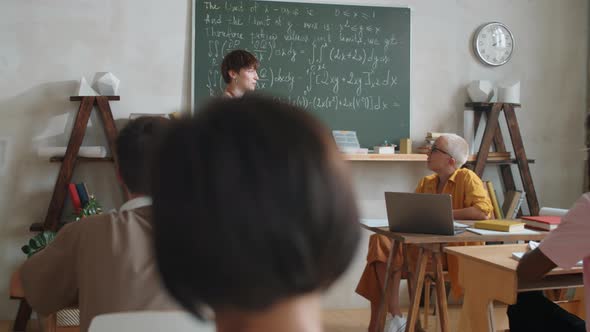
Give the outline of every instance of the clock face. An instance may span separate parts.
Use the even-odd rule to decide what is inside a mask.
[[[474,37],[474,51],[476,55],[483,63],[494,66],[504,65],[510,58],[514,49],[514,39],[512,34],[506,26],[497,22],[492,22],[484,25],[477,30]]]

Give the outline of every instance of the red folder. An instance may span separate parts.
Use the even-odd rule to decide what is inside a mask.
[[[80,198],[77,191],[75,183],[70,183],[68,187],[70,195],[71,201],[72,199],[72,204],[74,208],[75,213],[79,213],[78,212],[81,208],[81,203]]]
[[[558,227],[561,221],[561,216],[522,216],[521,218],[527,225],[532,227],[550,231]]]

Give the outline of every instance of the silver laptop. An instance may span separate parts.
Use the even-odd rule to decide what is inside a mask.
[[[455,227],[453,219],[452,210],[451,196],[446,194],[425,194],[413,193],[385,192],[385,198],[388,221],[390,230],[394,232],[411,233],[418,233],[444,235],[453,235],[461,233],[466,229],[463,227]]]

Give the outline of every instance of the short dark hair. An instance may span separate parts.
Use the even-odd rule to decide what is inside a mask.
[[[262,310],[282,299],[327,288],[346,270],[357,248],[360,232],[355,199],[349,182],[349,175],[329,131],[309,113],[297,107],[255,95],[242,98],[215,100],[197,113],[194,119],[175,123],[165,136],[158,156],[153,179],[155,251],[163,281],[170,292],[184,307],[200,317],[197,307],[200,302],[216,310]]]
[[[150,175],[153,154],[157,145],[170,121],[165,118],[157,116],[144,116],[130,121],[120,132],[116,141],[116,154],[118,161],[119,172],[123,181],[131,193],[150,194],[149,188],[151,184]]]
[[[221,64],[221,73],[224,80],[226,84],[231,83],[231,78],[228,71],[232,70],[238,73],[241,69],[246,68],[251,68],[258,69],[259,62],[253,54],[245,50],[238,49],[230,52],[224,58]]]

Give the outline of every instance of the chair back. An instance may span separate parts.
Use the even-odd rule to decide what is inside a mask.
[[[214,332],[215,328],[214,324],[210,322],[201,322],[188,313],[181,311],[138,311],[134,312],[130,312],[106,314],[100,315],[94,318],[91,323],[89,328],[89,332],[149,332],[171,331],[180,332]]]

